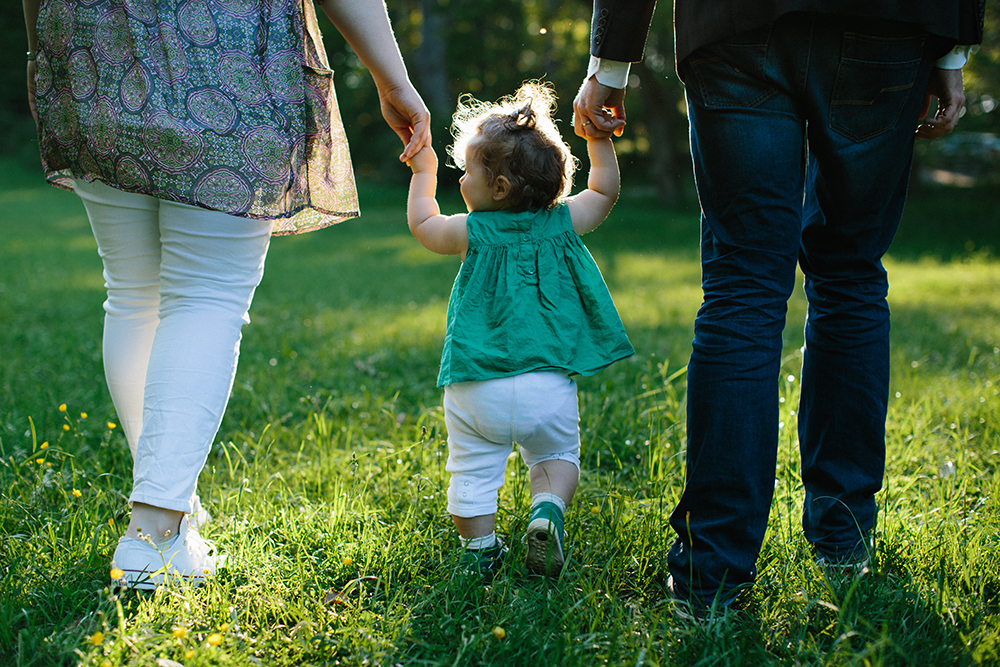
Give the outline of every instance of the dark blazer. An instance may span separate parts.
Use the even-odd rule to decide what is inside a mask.
[[[985,0],[674,0],[675,60],[680,62],[698,48],[772,22],[784,14],[795,11],[809,11],[895,20],[921,25],[927,32],[940,36],[952,44],[979,44],[982,39]],[[656,0],[595,0],[592,27],[591,54],[598,57],[635,63],[641,59]]]

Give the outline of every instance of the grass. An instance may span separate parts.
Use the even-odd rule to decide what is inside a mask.
[[[666,520],[683,484],[685,366],[699,297],[697,210],[688,205],[665,211],[653,201],[624,197],[605,226],[586,238],[614,294],[638,355],[580,383],[583,445],[582,486],[568,517],[569,569],[557,583],[528,577],[518,563],[485,589],[453,577],[458,543],[445,511],[445,436],[436,377],[447,299],[458,261],[425,252],[406,232],[403,190],[365,188],[362,218],[315,234],[275,239],[244,337],[239,374],[226,417],[201,479],[201,497],[215,518],[206,532],[229,555],[230,567],[203,589],[169,588],[150,594],[111,594],[107,588],[110,556],[127,520],[126,498],[131,486],[129,453],[105,388],[100,349],[103,291],[100,264],[82,207],[74,196],[45,186],[37,174],[7,160],[0,169],[0,494],[0,664],[9,665],[354,665],[882,665],[997,664],[1000,660],[1000,371],[1000,200],[995,193],[931,190],[911,202],[890,260],[893,362],[886,483],[880,502],[879,553],[872,575],[858,582],[829,580],[813,564],[799,527],[801,498],[794,419],[804,301],[798,292],[790,305],[782,386],[783,428],[771,522],[748,612],[709,627],[679,623],[664,592],[665,555],[672,538]],[[519,564],[528,498],[523,466],[511,460],[498,520]]]

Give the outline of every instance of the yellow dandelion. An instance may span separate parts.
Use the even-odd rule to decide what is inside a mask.
[[[346,567],[350,567],[353,563],[352,559],[349,557],[344,557],[343,561],[343,565]]]
[[[112,665],[110,661],[108,660],[104,660],[102,663],[102,667],[112,667]]]
[[[183,627],[175,627],[172,631],[172,636],[175,638],[182,639],[187,636],[187,629]]]
[[[93,645],[98,645],[102,644],[104,640],[104,635],[100,630],[91,635],[87,638],[87,642]]]
[[[596,514],[600,513],[600,508],[597,506],[591,506],[590,510],[592,514]]]
[[[189,649],[184,655],[185,659],[190,660],[195,656],[195,650],[193,649]]]
[[[67,424],[63,424],[63,426],[62,427],[64,431],[68,431],[70,430],[70,426]]]
[[[81,412],[80,414],[80,418],[82,419],[86,419],[88,416],[86,412]]]
[[[67,410],[67,405],[64,403],[59,405],[58,410],[61,412],[66,412]]]
[[[44,464],[45,462],[44,458],[38,458],[37,460],[36,458],[36,463],[40,465]]]
[[[230,626],[226,623],[223,623],[220,627],[220,631],[223,632],[224,632],[228,631],[229,627]]]
[[[82,492],[75,488],[72,491],[73,496],[78,498],[82,496]]]
[[[506,635],[506,631],[501,626],[497,626],[493,628],[492,633],[496,639],[500,640],[504,639]]]
[[[113,580],[118,580],[124,578],[124,573],[122,569],[116,567],[112,567],[110,571],[110,578]]]
[[[42,449],[43,450],[48,448],[49,447],[49,443],[46,441],[40,445],[40,449]]]
[[[108,521],[108,523],[109,527],[113,528],[115,527],[114,520],[115,519],[111,518]]]
[[[221,634],[217,633],[212,633],[214,634],[209,635],[206,641],[211,646],[218,646],[222,643],[222,638]]]
[[[115,429],[117,426],[117,424],[111,421],[107,422],[107,427],[110,431],[111,430]]]
[[[50,462],[46,462],[46,464],[48,467],[52,467],[52,463]]]

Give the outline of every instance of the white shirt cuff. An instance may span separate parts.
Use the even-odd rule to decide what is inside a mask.
[[[937,60],[935,66],[941,69],[962,69],[967,62],[972,46],[970,45],[957,45],[948,53]]]
[[[612,88],[621,89],[625,89],[629,76],[631,63],[611,60],[591,56],[586,78],[588,79],[595,75],[598,83]]]

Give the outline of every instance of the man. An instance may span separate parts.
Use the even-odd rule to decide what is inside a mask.
[[[868,567],[885,458],[884,438],[889,376],[887,280],[881,261],[898,225],[906,194],[914,137],[933,139],[952,131],[964,103],[961,69],[970,45],[982,39],[982,0],[901,3],[873,0],[859,14],[858,3],[841,0],[753,3],[742,0],[675,0],[676,66],[686,86],[693,166],[701,206],[703,291],[688,370],[686,489],[669,522],[678,535],[669,553],[670,594],[697,616],[728,605],[753,582],[773,494],[778,434],[778,379],[787,299],[793,290],[797,263],[803,269],[808,302],[798,424],[804,488],[803,530],[821,564],[859,573]],[[622,133],[625,117],[623,101],[629,63],[641,59],[654,0],[595,0],[590,71],[574,103],[576,134],[599,137]],[[932,96],[938,97],[937,114],[922,121]]]

